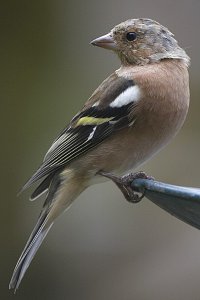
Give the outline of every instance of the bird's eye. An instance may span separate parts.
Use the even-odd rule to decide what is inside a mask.
[[[126,34],[126,38],[128,41],[132,41],[136,40],[137,36],[138,35],[134,32],[129,32]]]

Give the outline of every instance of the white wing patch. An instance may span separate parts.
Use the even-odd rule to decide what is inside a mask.
[[[92,139],[96,130],[97,126],[95,126],[89,136],[87,140],[88,141]]]
[[[93,107],[95,107],[99,105],[99,101],[95,102],[92,106]]]
[[[129,87],[116,98],[115,99],[115,100],[110,103],[110,107],[121,107],[128,104],[132,102],[137,102],[139,101],[141,96],[141,92],[140,88],[136,85]]]

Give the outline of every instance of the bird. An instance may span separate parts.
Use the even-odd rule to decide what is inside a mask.
[[[127,199],[131,198],[131,193],[127,183],[132,177],[124,176],[125,173],[138,167],[149,159],[169,143],[183,125],[188,111],[190,95],[189,90],[189,79],[188,68],[190,64],[190,59],[184,49],[180,47],[173,34],[165,27],[156,21],[146,18],[138,18],[125,21],[117,25],[108,33],[93,40],[90,44],[113,51],[119,57],[120,67],[101,83],[81,109],[72,119],[66,127],[54,141],[45,156],[40,166],[30,179],[24,184],[23,191],[39,180],[39,184],[30,197],[33,201],[45,193],[45,201],[37,222],[17,263],[8,288],[17,290],[26,271],[42,242],[58,216],[69,208],[73,201],[89,186],[111,179],[117,184]],[[141,172],[135,177],[146,177],[145,173]],[[137,197],[133,195],[133,200],[138,201]]]

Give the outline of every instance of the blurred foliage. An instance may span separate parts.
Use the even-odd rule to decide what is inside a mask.
[[[199,186],[199,152],[200,148],[199,131],[200,127],[199,116],[200,105],[199,98],[199,76],[200,68],[199,51],[200,5],[199,0],[183,1],[136,0],[84,1],[2,1],[0,13],[1,27],[1,45],[0,49],[1,69],[1,171],[1,276],[1,299],[47,299],[94,300],[103,299],[131,299],[143,300],[160,299],[164,300],[175,299],[199,299],[199,290],[200,262],[199,257],[200,237],[199,232],[168,215],[146,200],[137,205],[127,204],[119,192],[111,183],[92,187],[79,197],[70,210],[59,219],[32,264],[19,290],[15,296],[7,288],[13,268],[33,226],[41,206],[41,201],[31,203],[27,201],[29,191],[16,198],[17,192],[26,180],[38,166],[46,150],[60,130],[65,126],[91,93],[106,76],[119,66],[118,60],[112,53],[89,46],[90,40],[108,31],[116,24],[128,18],[149,17],[158,20],[174,32],[181,46],[185,47],[192,60],[190,71],[191,77],[191,103],[189,115],[182,131],[170,145],[142,168],[160,180],[175,184]]]

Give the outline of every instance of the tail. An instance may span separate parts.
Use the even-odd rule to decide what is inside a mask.
[[[15,293],[18,288],[25,273],[31,262],[42,242],[53,224],[53,222],[49,224],[47,224],[47,220],[48,214],[46,214],[42,213],[42,214],[39,218],[37,223],[21,255],[17,263],[15,268],[9,285],[9,289],[14,289]]]
[[[48,194],[44,204],[43,209],[40,215],[36,225],[33,230],[21,255],[17,263],[12,276],[9,286],[10,289],[14,289],[15,293],[18,288],[30,264],[36,253],[54,222],[55,218],[63,211],[67,209],[75,198],[85,189],[81,183],[75,177],[68,179],[63,180],[64,177],[63,174],[57,174],[52,178],[49,188]]]

